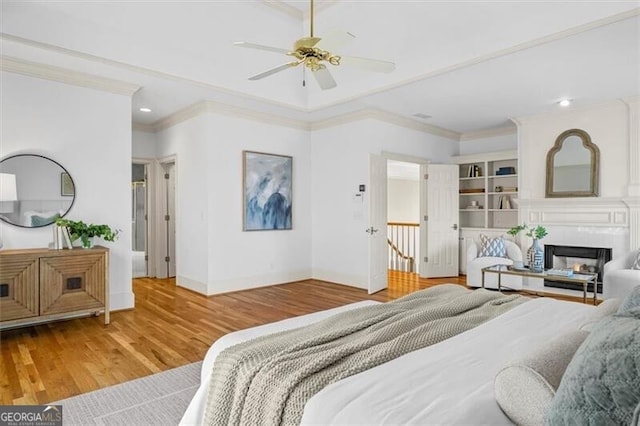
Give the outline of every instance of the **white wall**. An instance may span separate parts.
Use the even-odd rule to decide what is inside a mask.
[[[575,128],[584,130],[590,135],[592,142],[600,149],[600,197],[622,197],[626,195],[629,176],[629,120],[627,107],[620,100],[601,105],[569,111],[530,117],[519,118],[519,154],[520,198],[545,198],[546,154],[563,131]]]
[[[621,101],[611,101],[588,107],[516,119],[519,136],[519,177],[520,195],[519,204],[521,221],[544,225],[549,233],[542,243],[613,248],[613,258],[622,255],[631,248],[630,242],[638,237],[640,221],[632,219],[638,216],[638,209],[633,207],[633,199],[626,198],[630,184],[630,153],[632,144],[637,144],[630,135],[632,117],[626,104]],[[593,143],[598,146],[600,152],[599,197],[567,198],[545,198],[546,158],[548,152],[562,132],[573,128],[582,129],[589,134]]]
[[[152,159],[156,158],[156,152],[157,148],[156,137],[155,133],[146,132],[142,131],[135,131],[135,129],[132,133],[132,157],[139,159]]]
[[[313,277],[324,280],[366,288],[368,277],[368,239],[365,230],[368,226],[368,192],[363,203],[359,205],[353,202],[353,195],[358,192],[358,185],[368,183],[369,154],[385,151],[429,159],[435,162],[448,162],[451,155],[457,153],[458,143],[447,139],[369,119],[338,126],[314,131],[311,135],[311,156],[312,160],[311,187],[311,209],[313,213],[312,233]]]
[[[34,153],[49,157],[63,165],[73,177],[76,188],[76,200],[67,218],[93,223],[104,223],[124,231],[116,242],[103,244],[111,249],[110,260],[110,279],[111,309],[131,308],[134,304],[131,281],[131,220],[130,216],[131,202],[130,178],[131,174],[131,99],[127,96],[117,95],[80,87],[2,72],[1,120],[1,157],[19,153]],[[52,240],[52,227],[29,229],[12,226],[2,222],[0,226],[0,235],[6,248],[46,247]]]
[[[311,278],[311,250],[310,167],[309,132],[211,113],[202,115],[161,132],[157,136],[159,157],[176,154],[177,160],[176,220],[177,226],[177,284],[208,294],[213,294]],[[242,150],[248,150],[293,156],[293,230],[243,232]]]
[[[412,180],[392,178],[388,178],[387,183],[387,222],[419,223],[420,212],[419,180]]]

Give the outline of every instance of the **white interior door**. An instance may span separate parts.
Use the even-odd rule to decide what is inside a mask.
[[[387,244],[387,166],[386,159],[379,155],[370,154],[369,171],[369,227],[366,231],[369,236],[369,266],[368,289],[369,295],[387,288],[388,255]]]
[[[459,169],[457,165],[439,165],[429,164],[427,168],[426,183],[426,209],[427,213],[426,222],[426,258],[422,258],[424,267],[424,277],[449,277],[458,275],[459,243],[459,231],[458,227],[459,209]]]
[[[163,204],[166,239],[166,247],[164,260],[166,265],[166,277],[172,277],[176,276],[176,240],[175,217],[175,163],[168,163],[163,164],[164,172],[165,190],[164,199],[165,203]]]

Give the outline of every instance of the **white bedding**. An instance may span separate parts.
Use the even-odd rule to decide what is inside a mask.
[[[437,344],[411,353],[379,366],[330,385],[310,399],[305,408],[302,424],[512,424],[495,403],[492,381],[499,369],[511,359],[520,357],[566,330],[574,329],[584,322],[594,307],[589,305],[540,297],[520,305],[508,312],[473,329]],[[202,369],[201,385],[184,415],[181,425],[202,425],[210,372],[216,355],[229,346],[255,337],[312,323],[342,311],[378,302],[366,301],[228,334],[215,342],[206,355]]]

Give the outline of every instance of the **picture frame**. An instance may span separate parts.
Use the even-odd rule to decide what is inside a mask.
[[[62,172],[61,175],[61,195],[64,196],[74,196],[75,194],[75,187],[73,181],[71,177],[68,173]]]
[[[243,155],[243,231],[288,230],[292,230],[293,190],[293,157],[284,155],[273,154],[244,150]]]

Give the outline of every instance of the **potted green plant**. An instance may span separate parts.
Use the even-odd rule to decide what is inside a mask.
[[[533,239],[533,242],[527,251],[528,267],[534,272],[543,272],[544,268],[544,253],[542,248],[540,245],[539,240],[546,236],[547,232],[546,228],[540,225],[534,226],[529,226],[526,224],[511,227],[507,233],[515,237],[520,231],[526,231],[527,236]]]
[[[69,231],[72,242],[80,238],[83,248],[91,248],[93,245],[93,239],[96,237],[112,242],[116,240],[121,230],[114,230],[106,224],[102,224],[98,225],[94,224],[87,224],[82,221],[76,221],[60,218],[56,220],[56,225],[66,227]]]

